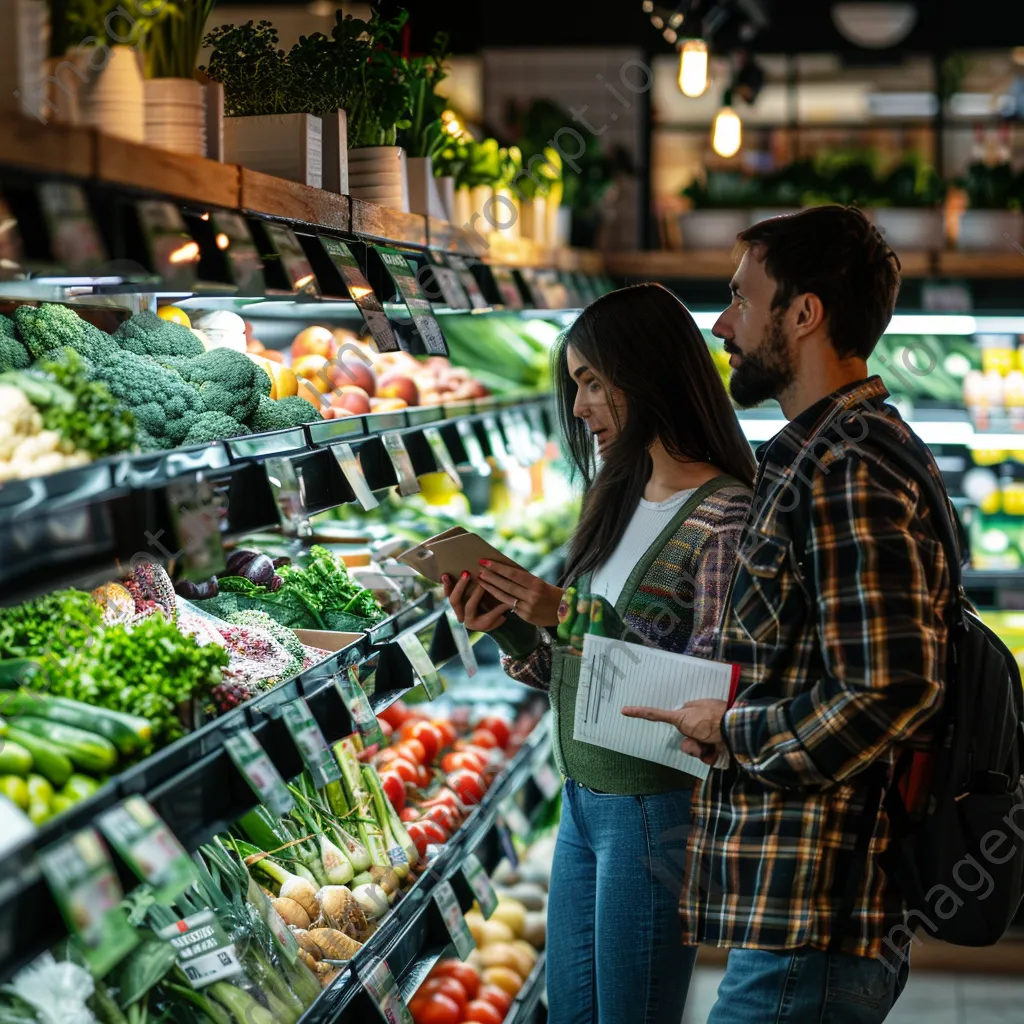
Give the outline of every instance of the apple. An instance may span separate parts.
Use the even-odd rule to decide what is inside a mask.
[[[410,377],[400,373],[389,373],[380,378],[377,385],[377,398],[401,398],[410,406],[415,406],[419,404],[419,394],[415,383]]]
[[[386,412],[399,411],[407,407],[407,403],[401,398],[378,398],[370,398],[371,412]]]
[[[326,359],[333,355],[334,337],[329,329],[321,326],[311,326],[299,332],[292,341],[291,352],[293,360],[299,357],[310,355],[320,356]]]
[[[326,393],[333,389],[327,370],[328,362],[327,357],[310,354],[293,359],[292,368],[296,375],[310,381],[316,389],[322,393]]]
[[[322,397],[322,393],[315,387],[314,383],[304,378],[297,378],[297,396],[306,400],[317,409],[321,410],[325,405]]]
[[[260,353],[263,357],[283,365],[285,361],[284,353],[278,350],[268,349],[263,349]]]
[[[362,415],[371,412],[370,396],[360,387],[348,385],[336,390],[331,396],[330,400],[332,407],[348,409],[354,414]]]
[[[265,347],[262,342],[247,335],[247,343],[246,347],[248,352],[253,353],[262,353],[265,351]]]
[[[339,389],[348,386],[354,386],[362,389],[368,396],[372,396],[376,393],[377,379],[373,368],[355,357],[349,358],[342,357],[329,364],[326,372],[333,385]]]

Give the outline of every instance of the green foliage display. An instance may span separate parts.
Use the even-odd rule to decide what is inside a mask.
[[[406,61],[406,79],[410,101],[410,125],[399,134],[399,141],[409,156],[417,158],[426,157],[434,158],[445,147],[447,134],[444,129],[441,118],[445,108],[445,99],[437,94],[436,89],[446,76],[444,61],[447,52],[448,36],[445,32],[435,36],[430,53]]]

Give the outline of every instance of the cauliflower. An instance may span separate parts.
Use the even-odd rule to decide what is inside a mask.
[[[186,326],[163,319],[153,312],[145,312],[136,315],[121,324],[111,337],[122,348],[138,355],[186,357],[190,358],[202,355],[205,350],[201,341]]]

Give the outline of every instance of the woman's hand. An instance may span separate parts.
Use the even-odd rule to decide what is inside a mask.
[[[475,583],[468,572],[463,572],[460,579],[456,580],[446,574],[441,577],[444,591],[450,602],[458,621],[464,623],[468,630],[475,632],[489,632],[504,625],[513,605],[494,601],[481,587]]]
[[[539,627],[554,627],[558,622],[558,609],[563,593],[562,588],[551,585],[526,571],[495,561],[481,560],[482,569],[479,574],[479,585],[492,597],[510,608],[520,619]]]

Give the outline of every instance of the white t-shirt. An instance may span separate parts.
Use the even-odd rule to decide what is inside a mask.
[[[616,602],[632,571],[678,511],[681,506],[695,492],[693,488],[676,493],[661,503],[641,499],[616,549],[606,562],[593,573],[590,589],[592,594],[604,597],[612,606]]]

